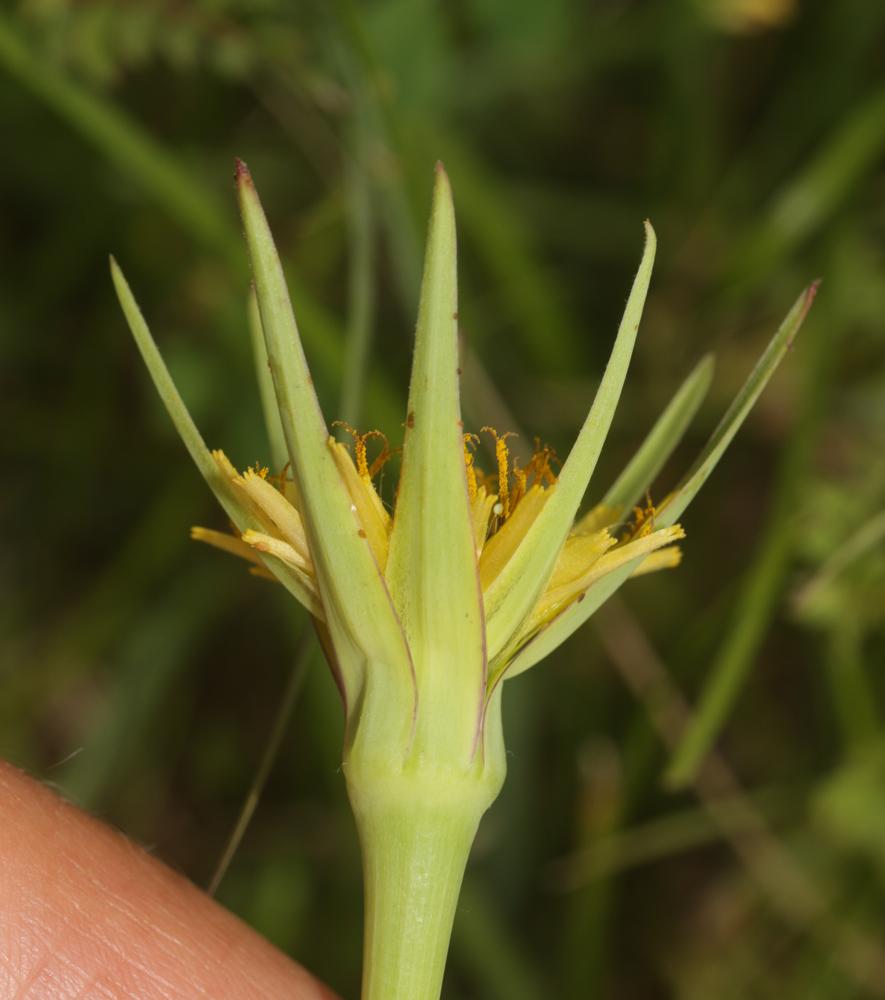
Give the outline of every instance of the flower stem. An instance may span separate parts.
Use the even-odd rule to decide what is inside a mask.
[[[439,1000],[454,917],[466,863],[480,819],[500,788],[500,782],[479,774],[428,773],[423,769],[375,775],[372,781],[348,771],[348,785],[361,840],[365,882],[365,934],[362,1000]]]

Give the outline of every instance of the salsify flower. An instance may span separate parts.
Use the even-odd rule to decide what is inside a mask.
[[[209,451],[187,412],[122,274],[112,260],[112,273],[119,300],[154,382],[190,454],[229,517],[235,534],[193,528],[193,536],[251,561],[256,571],[279,581],[309,611],[343,699],[346,722],[343,768],[362,844],[366,888],[366,932],[363,996],[372,1000],[430,1000],[439,996],[452,922],[466,860],[481,816],[498,794],[506,771],[500,712],[503,682],[535,665],[574,632],[628,577],[678,564],[679,519],[709,475],[786,351],[813,300],[815,285],[804,290],[693,467],[657,507],[641,500],[696,411],[713,375],[709,357],[690,374],[621,476],[584,516],[578,515],[624,384],[651,275],[656,243],[651,226],[611,355],[585,422],[561,469],[542,446],[523,467],[511,457],[506,435],[492,431],[496,469],[483,473],[476,460],[477,437],[463,429],[459,403],[455,219],[449,183],[442,166],[437,167],[396,500],[391,512],[373,482],[389,452],[385,438],[378,460],[368,462],[369,435],[353,434],[353,451],[331,436],[315,394],[273,239],[247,168],[238,160],[236,174],[240,205],[254,276],[257,365],[273,450],[285,465],[275,477],[260,467],[238,471],[221,451]]]
[[[620,521],[626,505],[609,501],[597,505],[572,525],[550,575],[528,615],[513,630],[494,636],[486,651],[497,673],[502,673],[524,645],[575,600],[580,600],[592,584],[631,562],[634,576],[678,565],[682,554],[675,543],[685,536],[679,524],[655,529],[656,510],[648,497],[646,506],[633,506],[626,521]],[[464,461],[470,518],[483,603],[488,603],[498,579],[556,488],[555,454],[548,446],[538,447],[523,468],[512,458],[506,436],[487,426],[481,430],[493,436],[497,469],[490,475],[477,466],[473,451],[480,437],[472,433],[464,434]],[[274,478],[267,467],[255,466],[239,473],[220,449],[211,452],[222,476],[226,478],[262,528],[230,533],[194,526],[191,537],[251,562],[255,573],[275,581],[272,560],[266,566],[262,556],[271,556],[296,576],[303,588],[299,599],[318,621],[324,621],[322,598],[293,478],[285,468]],[[381,575],[386,572],[394,519],[380,496],[374,481],[392,454],[384,436],[374,430],[363,435],[347,427],[354,440],[354,454],[332,437],[327,440],[362,533]],[[689,387],[696,401],[712,367],[706,360]],[[367,439],[378,436],[385,441],[382,452],[369,464]]]

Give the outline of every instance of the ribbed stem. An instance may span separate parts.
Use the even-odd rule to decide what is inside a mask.
[[[499,790],[500,781],[492,788],[476,774],[456,776],[422,771],[381,776],[355,781],[352,773],[348,773],[348,785],[362,844],[365,886],[365,932],[362,1000],[439,1000],[453,922],[466,863],[481,816]]]

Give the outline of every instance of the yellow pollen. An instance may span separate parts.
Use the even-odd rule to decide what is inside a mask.
[[[512,431],[501,435],[493,428],[489,426],[482,427],[481,432],[491,434],[495,440],[495,450],[498,469],[498,504],[501,508],[500,515],[504,520],[510,515],[509,456],[509,450],[506,444],[506,438],[516,436]]]
[[[363,435],[364,441],[373,438],[377,438],[383,441],[383,445],[381,450],[377,456],[369,466],[367,473],[369,478],[373,478],[379,473],[390,458],[402,449],[390,449],[387,437],[380,431],[376,430],[372,430]]]
[[[465,466],[469,498],[472,502],[476,497],[477,493],[477,476],[473,451],[471,449],[477,447],[479,442],[477,434],[467,433],[463,436]]]
[[[655,530],[655,517],[657,510],[652,501],[650,493],[646,491],[646,507],[638,506],[633,508],[632,520],[628,524],[621,541],[628,541],[647,536]]]
[[[531,475],[534,482],[540,485],[553,485],[556,481],[557,477],[552,468],[552,463],[561,464],[554,450],[549,445],[542,445],[540,439],[536,437],[534,441],[534,452],[525,470],[527,475]]]
[[[255,461],[256,463],[248,468],[251,471],[262,479],[266,479],[268,477],[269,471],[268,467],[260,464],[262,463]]]
[[[354,454],[357,471],[361,478],[371,480],[376,476],[393,454],[389,447],[388,439],[380,430],[371,430],[362,434],[342,420],[335,420],[332,425],[342,428],[354,438]],[[383,445],[381,451],[370,465],[367,456],[367,441],[374,438],[382,439]]]

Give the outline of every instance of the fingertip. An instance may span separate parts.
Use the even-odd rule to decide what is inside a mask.
[[[33,996],[49,996],[61,976],[74,992],[90,990],[99,982],[108,1000],[138,997],[142,1000],[159,1000],[173,996],[211,996],[217,1000],[274,1000],[284,995],[295,1000],[336,1000],[333,993],[204,893],[117,832],[90,817],[11,765],[0,762],[0,815],[4,816],[0,850],[0,996],[16,996],[24,988]]]

